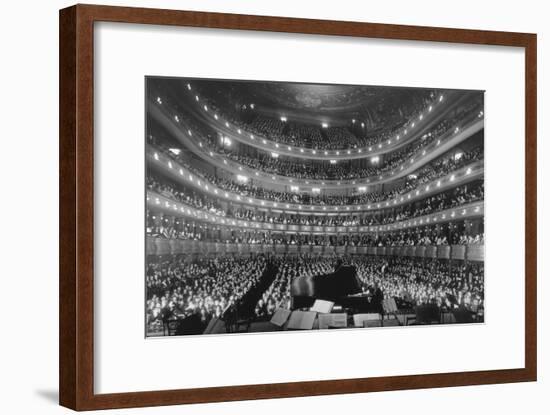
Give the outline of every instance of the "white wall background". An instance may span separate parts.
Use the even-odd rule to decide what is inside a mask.
[[[2,390],[0,405],[3,413],[60,413],[69,411],[57,406],[58,361],[57,356],[57,300],[58,248],[57,244],[58,210],[57,201],[58,91],[58,9],[72,4],[59,0],[30,1],[3,3],[0,48],[1,139],[0,166],[3,198],[1,205],[1,277],[2,285],[1,303],[0,379]],[[549,285],[543,278],[550,270],[550,260],[545,256],[544,233],[549,227],[547,218],[542,216],[549,197],[543,190],[543,183],[550,174],[550,167],[543,163],[549,147],[542,138],[549,134],[550,124],[543,116],[550,109],[550,81],[545,73],[550,46],[545,37],[550,34],[544,2],[527,0],[521,2],[465,0],[451,3],[432,1],[380,1],[376,2],[279,0],[275,1],[216,0],[145,1],[104,1],[108,4],[347,20],[532,32],[539,34],[539,338],[539,382],[535,383],[305,398],[129,410],[124,413],[171,414],[214,414],[296,413],[311,411],[321,414],[335,413],[345,408],[350,411],[405,411],[409,414],[462,414],[466,412],[481,413],[518,414],[529,408],[532,414],[545,413],[550,405],[548,372],[550,368],[545,351],[550,330],[547,323],[550,307],[542,298]]]

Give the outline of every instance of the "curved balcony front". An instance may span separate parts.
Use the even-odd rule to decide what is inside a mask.
[[[215,111],[209,110],[209,106],[193,90],[189,83],[188,89],[189,97],[188,101],[190,110],[198,117],[219,133],[241,143],[269,152],[276,151],[283,155],[315,160],[342,160],[357,159],[379,155],[395,150],[399,148],[424,134],[428,128],[438,121],[446,114],[469,97],[468,92],[460,91],[448,91],[435,99],[433,103],[425,108],[416,116],[408,121],[402,129],[394,134],[392,138],[382,139],[373,144],[358,148],[328,150],[303,147],[273,140],[268,137],[248,131],[245,126],[239,126],[226,119]],[[151,100],[150,105],[155,105]]]
[[[440,137],[429,144],[421,148],[399,166],[375,176],[351,179],[310,179],[290,177],[261,171],[238,163],[228,157],[207,148],[206,141],[199,140],[190,128],[186,128],[183,121],[176,121],[157,106],[153,105],[150,108],[150,114],[159,122],[182,144],[204,160],[212,165],[236,175],[244,175],[267,185],[271,184],[282,186],[296,185],[303,189],[311,191],[315,188],[330,189],[359,186],[384,184],[407,175],[443,154],[480,131],[484,128],[484,118],[474,113],[455,127],[449,130]]]
[[[287,224],[252,221],[221,216],[211,212],[194,208],[153,191],[147,191],[147,205],[150,210],[157,211],[174,216],[216,225],[259,231],[322,234],[334,235],[336,234],[373,233],[392,231],[405,229],[433,224],[446,223],[454,220],[471,218],[483,216],[484,212],[484,202],[480,201],[405,220],[383,225],[327,226]]]
[[[482,177],[484,173],[484,164],[482,160],[473,163],[407,192],[392,198],[377,202],[368,202],[360,204],[338,205],[305,204],[280,202],[248,196],[244,196],[221,188],[209,182],[203,177],[183,166],[165,154],[148,145],[147,150],[147,159],[152,165],[161,170],[170,177],[210,196],[233,203],[259,208],[268,208],[289,211],[290,213],[307,212],[318,214],[341,213],[356,211],[366,211],[384,208],[396,207],[413,202],[427,196],[447,190],[457,186]]]

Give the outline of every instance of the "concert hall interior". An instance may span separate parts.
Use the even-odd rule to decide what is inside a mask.
[[[297,330],[403,327],[420,324],[484,323],[484,91],[444,89],[154,77],[146,77],[145,195],[146,199],[145,336],[240,333]]]

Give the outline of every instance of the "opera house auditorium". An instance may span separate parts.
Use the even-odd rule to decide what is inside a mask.
[[[379,329],[434,324],[482,323],[484,319],[484,95],[482,91],[416,88],[147,77],[146,82],[145,195],[146,199],[145,332],[148,337],[158,336],[268,332],[294,330]]]

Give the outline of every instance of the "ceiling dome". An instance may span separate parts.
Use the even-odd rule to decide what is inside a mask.
[[[320,84],[256,81],[230,82],[214,80],[197,80],[193,82],[199,86],[200,91],[216,102],[218,106],[228,109],[254,104],[254,108],[258,113],[276,118],[283,116],[295,121],[314,124],[327,123],[335,126],[349,124],[353,118],[366,123],[368,127],[375,128],[391,119],[392,123],[405,116],[406,108],[421,106],[433,94],[433,90],[420,88]]]

